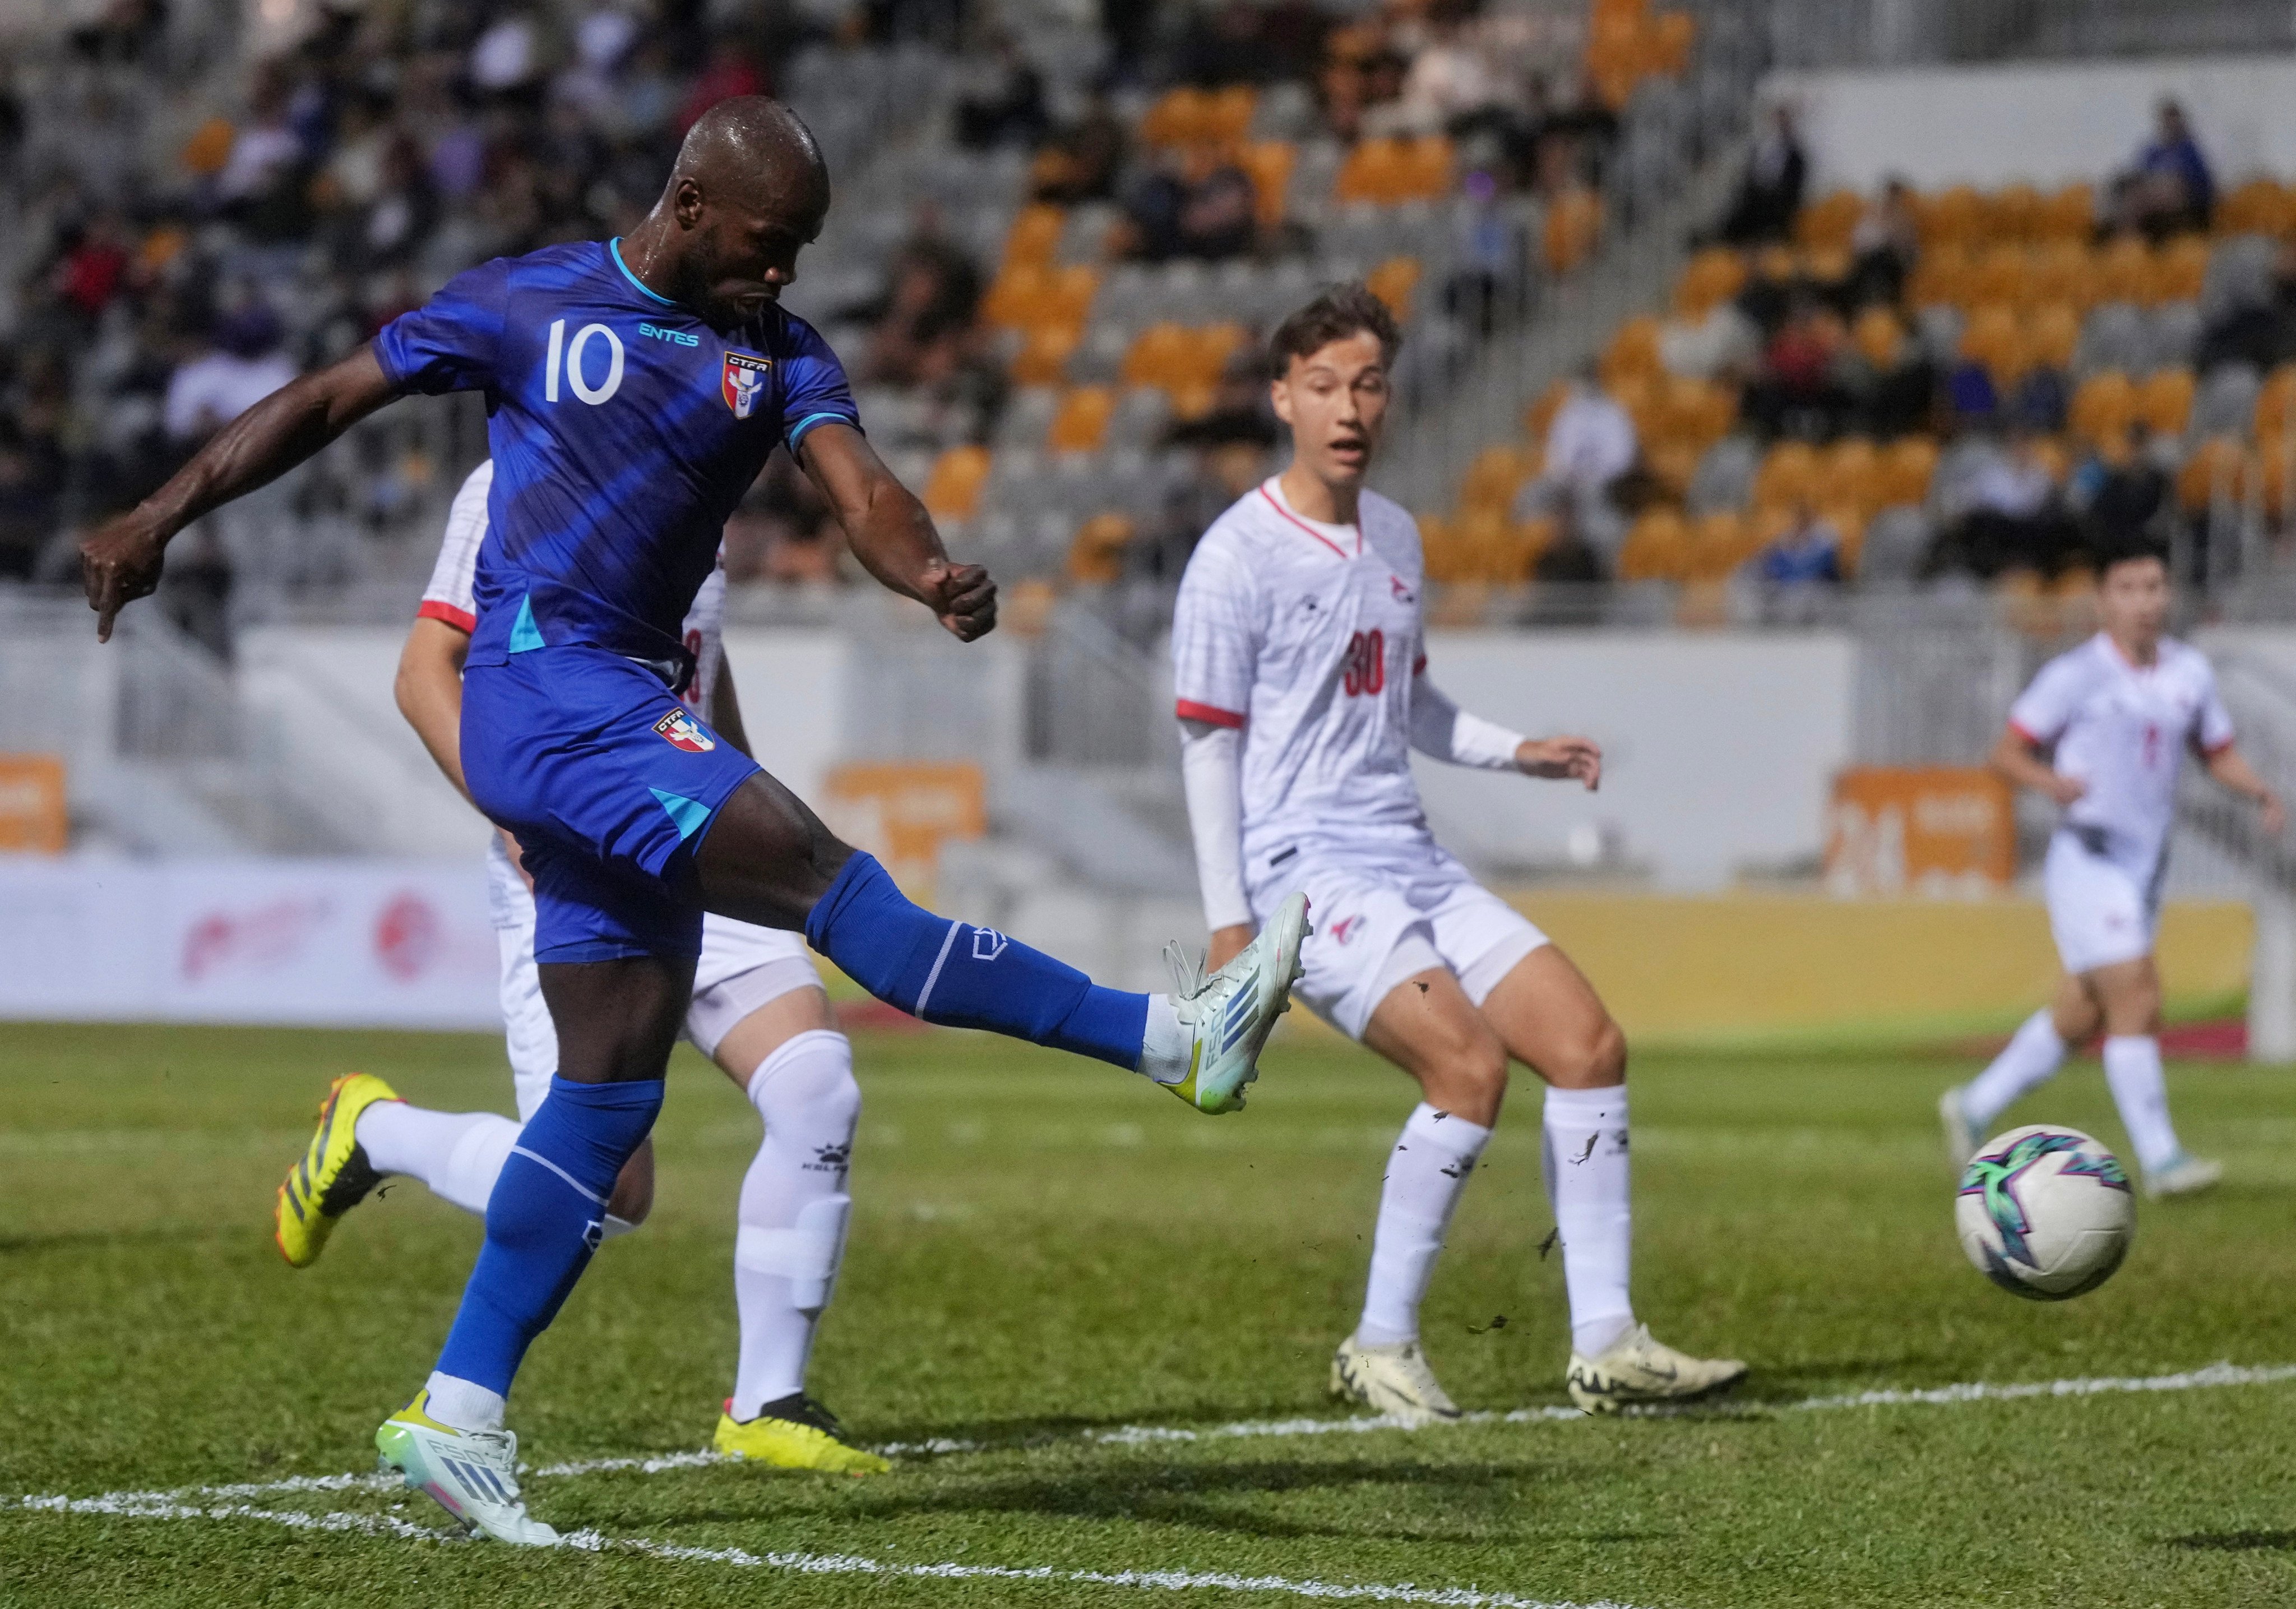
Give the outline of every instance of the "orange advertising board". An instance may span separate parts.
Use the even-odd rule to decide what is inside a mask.
[[[2006,886],[2014,875],[2015,841],[2012,792],[2005,782],[1985,768],[1947,767],[1902,768],[1870,767],[1848,769],[1836,776],[1828,820],[1824,867],[1829,891],[1841,896],[1965,896],[1996,891]]]
[[[948,841],[980,839],[987,831],[984,778],[980,767],[968,763],[901,762],[854,764],[836,768],[826,777],[824,817],[847,841],[877,857],[902,888],[914,894],[930,893],[937,876],[940,847]]]
[[[68,846],[69,825],[64,767],[61,759],[51,755],[0,754],[0,853],[58,855]]]

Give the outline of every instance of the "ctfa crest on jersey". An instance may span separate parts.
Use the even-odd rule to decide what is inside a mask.
[[[721,378],[721,389],[725,399],[737,419],[751,418],[763,392],[771,367],[770,359],[743,352],[730,350],[725,353]]]
[[[716,740],[685,709],[676,709],[663,716],[653,725],[653,730],[673,746],[682,751],[696,753],[709,752],[716,747]]]

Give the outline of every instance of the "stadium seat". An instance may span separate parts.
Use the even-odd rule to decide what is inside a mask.
[[[1910,584],[1919,574],[1933,538],[1928,519],[1918,506],[1899,505],[1883,509],[1868,523],[1858,556],[1857,578],[1860,587],[1871,587]]]
[[[2075,360],[2076,371],[2087,374],[2115,369],[2134,371],[2144,366],[2150,349],[2148,332],[2139,310],[2126,301],[2114,301],[2093,308],[2085,319]]]
[[[2030,267],[2026,248],[2020,242],[1996,242],[1978,253],[1963,284],[1962,304],[1974,308],[1993,304],[2013,308],[2027,302]]]
[[[1572,389],[1570,381],[1559,379],[1551,383],[1526,409],[1522,422],[1525,439],[1536,445],[1543,445],[1555,415],[1568,398]]]
[[[2194,360],[2203,328],[2198,303],[2189,300],[2164,302],[2148,309],[2142,319],[2143,341],[2140,367],[2147,372],[2161,367],[2187,365]]]
[[[2147,305],[2198,300],[2205,283],[2210,259],[2210,245],[2204,237],[2188,234],[2168,242],[2152,257],[2144,300]]]
[[[1050,267],[1054,262],[1068,218],[1062,209],[1041,203],[1022,207],[1019,211],[1007,235],[1003,263],[1006,270],[1020,267]]]
[[[1083,340],[1084,325],[1080,322],[1069,324],[1039,323],[1029,325],[1022,333],[1021,344],[1010,366],[1011,379],[1021,385],[1052,385],[1061,382]]]
[[[2243,503],[2255,484],[2257,466],[2250,451],[2243,443],[2227,437],[2213,437],[2200,443],[2186,457],[2177,476],[2176,489],[2178,505],[2188,513],[2206,513],[2220,498]]]
[[[1855,191],[1837,189],[1804,206],[1795,217],[1793,229],[1795,242],[1806,249],[1826,248],[1847,250],[1855,230],[1865,211],[1865,203]]]
[[[1115,405],[1115,391],[1105,385],[1078,386],[1066,392],[1047,430],[1044,444],[1054,452],[1097,452],[1103,447]]]
[[[1048,265],[1036,261],[1008,264],[990,284],[980,304],[981,316],[991,324],[1016,329],[1044,321],[1043,313],[1054,292],[1054,275]]]
[[[1070,580],[1083,585],[1107,585],[1122,578],[1125,551],[1136,534],[1132,520],[1121,512],[1103,512],[1091,516],[1077,529],[1063,567]]]
[[[2062,304],[2084,312],[2095,300],[2095,277],[2092,270],[2091,255],[2086,242],[2062,238],[2044,241],[2031,249],[2029,258],[2028,292],[2033,306]]]
[[[2034,224],[2037,241],[2087,244],[2095,228],[2095,199],[2093,187],[2086,182],[2070,184],[2045,197]]]
[[[1973,308],[1958,342],[1957,356],[1964,360],[1982,365],[1991,375],[1996,387],[2006,390],[2032,365],[2029,341],[2013,308],[2005,302],[1993,302]]]
[[[1630,527],[1617,562],[1618,579],[1627,582],[1683,579],[1688,575],[1694,546],[1693,529],[1680,513],[1662,507],[1644,513]],[[1734,514],[1719,516],[1734,521]]]
[[[2243,433],[2254,418],[2263,381],[2253,365],[2244,363],[2226,363],[2213,367],[2201,383],[2195,398],[2188,428],[2200,436]]]
[[[1874,442],[1863,437],[1845,437],[1822,450],[1818,455],[1817,495],[1829,507],[1851,506],[1866,512],[1880,506],[1883,482],[1880,456]]]
[[[1645,315],[1629,318],[1618,328],[1600,359],[1600,373],[1606,386],[1613,387],[1621,381],[1653,379],[1662,372],[1660,355],[1660,324],[1656,317]]]
[[[1926,436],[1908,436],[1890,444],[1878,455],[1875,494],[1881,506],[1905,505],[1919,506],[1927,502],[1939,456],[1937,443]]]
[[[2057,302],[2039,307],[2028,320],[2025,331],[2030,356],[2036,365],[2062,372],[2070,372],[2080,339],[2081,321],[2075,308],[2070,303]]]
[[[2114,240],[2103,249],[2096,259],[2097,300],[2144,304],[2154,280],[2152,253],[2142,238],[2129,235]]]
[[[1693,528],[1685,579],[1693,581],[1717,581],[1727,579],[1761,546],[1757,533],[1765,516],[1759,507],[1752,513],[1719,512],[1703,516]]]
[[[212,117],[197,126],[180,150],[179,160],[185,170],[197,178],[211,178],[221,173],[229,159],[237,134],[232,123],[225,118]]]
[[[1365,276],[1365,285],[1384,303],[1399,322],[1407,324],[1412,316],[1414,293],[1422,275],[1421,263],[1415,256],[1398,256],[1386,259]]]
[[[2222,195],[2216,207],[2213,223],[2219,234],[2253,234],[2276,237],[2296,226],[2296,199],[2283,186],[2267,176],[2246,181]]]
[[[1760,463],[1760,449],[1751,438],[1742,435],[1726,436],[1709,448],[1701,459],[1685,492],[1685,508],[1693,515],[1742,507],[1750,498]]]
[[[1135,340],[1122,359],[1120,377],[1128,385],[1152,385],[1168,390],[1185,378],[1191,365],[1192,337],[1187,328],[1177,322],[1161,321],[1148,325]]]
[[[1298,160],[1298,147],[1286,140],[1259,141],[1244,146],[1238,155],[1238,164],[1253,181],[1256,215],[1263,228],[1272,228],[1281,224],[1286,215],[1291,180]]]
[[[2068,428],[2076,438],[2102,447],[2117,446],[2125,439],[2129,423],[2137,416],[2137,402],[2135,386],[2127,373],[2115,369],[2095,374],[2077,386],[2068,408]]]
[[[1916,196],[1915,204],[1918,228],[1926,256],[1930,248],[1950,243],[1966,248],[1977,241],[1985,220],[1985,206],[1978,193],[1968,185],[1956,185],[1933,194]]]
[[[969,445],[947,448],[934,463],[920,497],[935,518],[955,521],[969,520],[978,509],[982,488],[992,466],[992,456],[986,447]]]
[[[1906,300],[1916,307],[1940,304],[1961,306],[1969,300],[1968,283],[1972,270],[1971,256],[1964,241],[1942,237],[1924,245],[1907,280]]]
[[[1597,193],[1583,187],[1572,187],[1554,200],[1547,207],[1541,234],[1541,259],[1550,272],[1559,276],[1572,273],[1592,255],[1600,237],[1603,218],[1603,205]]]
[[[1742,288],[1749,272],[1742,254],[1728,248],[1716,247],[1702,250],[1691,258],[1677,278],[1671,302],[1677,317],[1701,319],[1718,305],[1736,296]]]
[[[1850,328],[1850,340],[1853,347],[1875,370],[1886,372],[1896,365],[1902,352],[1906,332],[1893,311],[1878,304],[1862,308]]]
[[[1438,200],[1451,193],[1455,181],[1456,151],[1450,139],[1441,135],[1423,135],[1403,143],[1403,192],[1398,200]]]
[[[1477,455],[1462,480],[1458,501],[1460,510],[1492,509],[1503,512],[1511,509],[1518,491],[1534,471],[1536,454],[1532,449],[1503,444],[1485,447]]]
[[[1787,505],[1813,499],[1819,491],[1819,465],[1816,449],[1805,441],[1782,441],[1774,446],[1763,459],[1751,488],[1752,501],[1758,505]]]
[[[1988,236],[1996,242],[2024,244],[2037,238],[2044,203],[2041,195],[2030,184],[2018,182],[2001,187],[1986,199],[1986,225]]]

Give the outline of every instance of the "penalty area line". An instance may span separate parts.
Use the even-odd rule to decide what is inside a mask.
[[[908,1564],[853,1555],[709,1547],[618,1537],[586,1530],[562,1536],[558,1547],[582,1552],[633,1554],[672,1563],[721,1565],[804,1574],[864,1575],[889,1579],[1013,1581],[1153,1590],[1270,1594],[1320,1600],[1455,1606],[1458,1609],[1634,1609],[1611,1600],[1582,1605],[1466,1587],[1423,1588],[1413,1583],[1347,1583],[1273,1575],[1184,1570],[1111,1571],[940,1563]],[[246,1503],[194,1504],[156,1499],[150,1494],[120,1493],[89,1498],[29,1495],[0,1504],[36,1512],[160,1521],[251,1522],[323,1533],[366,1535],[390,1539],[461,1543],[460,1534],[390,1517],[340,1512],[317,1514],[258,1507]]]

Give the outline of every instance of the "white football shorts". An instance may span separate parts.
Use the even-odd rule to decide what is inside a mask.
[[[800,935],[707,914],[692,1002],[685,1022],[684,1036],[707,1056],[743,1017],[797,989],[821,987],[820,976]],[[533,949],[536,918],[532,894],[496,839],[496,851],[488,857],[490,907],[500,954],[499,993],[520,1119],[525,1122],[545,1097],[559,1059],[554,1028],[540,989]]]
[[[2104,966],[2141,958],[2153,952],[2159,917],[2159,880],[2157,867],[2135,866],[2089,848],[2072,832],[2060,829],[2052,838],[2044,866],[2044,888],[2053,936],[2065,971],[2077,976]]]
[[[1472,1003],[1479,1007],[1516,963],[1550,940],[1533,923],[1479,884],[1451,854],[1424,841],[1304,847],[1268,872],[1250,892],[1256,917],[1263,922],[1281,899],[1296,890],[1308,894],[1312,932],[1302,946],[1302,976],[1293,996],[1351,1038],[1360,1039],[1380,1001],[1408,978],[1439,966],[1454,973]]]

